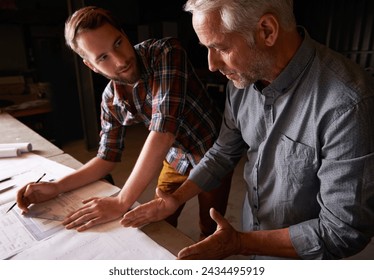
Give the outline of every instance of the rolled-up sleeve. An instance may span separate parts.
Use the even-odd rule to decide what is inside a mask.
[[[117,162],[121,161],[121,158],[124,147],[124,138],[126,127],[117,119],[113,116],[113,111],[117,110],[112,101],[113,97],[113,92],[110,90],[111,82],[104,91],[101,106],[101,122],[100,141],[97,156],[98,157],[108,161]],[[121,113],[116,115],[121,116]]]

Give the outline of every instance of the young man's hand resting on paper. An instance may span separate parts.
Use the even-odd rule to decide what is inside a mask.
[[[84,206],[71,213],[64,219],[63,224],[67,229],[71,229],[75,228],[79,232],[86,230],[96,225],[112,221],[122,216],[122,214],[128,209],[124,209],[119,197],[103,197],[102,198],[94,197],[83,201]]]
[[[67,229],[72,229],[74,228],[78,231],[83,231],[89,229],[95,225],[105,223],[116,219],[122,216],[122,214],[128,209],[123,209],[118,197],[104,197],[102,198],[94,197],[82,201],[84,206],[69,214],[62,223]],[[61,192],[58,182],[41,182],[39,183],[30,183],[21,188],[17,193],[17,202],[18,206],[22,211],[23,214],[28,213],[29,209],[28,208],[31,204],[35,204],[47,201],[58,196]]]

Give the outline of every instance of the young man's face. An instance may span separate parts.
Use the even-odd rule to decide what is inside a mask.
[[[125,35],[119,30],[109,24],[105,24],[97,29],[83,32],[77,37],[77,44],[84,54],[84,63],[94,71],[110,79],[127,84],[133,84],[137,82],[140,76],[137,62],[137,58],[133,47]]]

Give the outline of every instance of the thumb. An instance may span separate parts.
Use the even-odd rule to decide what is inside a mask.
[[[217,228],[220,227],[221,227],[228,223],[224,217],[217,211],[213,208],[211,208],[210,211],[210,215],[213,220],[217,223]]]
[[[18,193],[21,194],[19,195],[23,197],[27,197],[29,196],[33,193],[33,189],[30,186],[30,184],[28,184],[25,186],[21,189],[20,189]]]

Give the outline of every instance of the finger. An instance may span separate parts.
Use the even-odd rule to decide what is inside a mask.
[[[217,211],[213,208],[211,208],[210,211],[210,215],[213,220],[217,223],[217,227],[222,227],[228,223],[226,219]]]
[[[21,200],[24,207],[24,208],[19,207],[26,213],[27,213],[28,209],[27,208],[30,204],[35,203],[38,201],[38,194],[40,191],[40,185],[39,187],[35,186],[39,184],[33,183],[29,183],[21,189],[17,195],[22,195],[22,199]]]
[[[141,218],[139,219],[133,220],[131,221],[122,219],[120,222],[122,226],[126,227],[130,227],[137,228],[141,227],[149,223],[147,219],[143,219]]]
[[[195,245],[191,245],[191,246],[185,248],[181,250],[178,254],[177,259],[180,260],[187,260],[198,259],[198,255],[195,249],[196,246]]]
[[[77,231],[80,232],[84,231],[96,225],[97,224],[96,220],[97,222],[97,219],[92,219],[82,225],[76,228]]]
[[[25,196],[26,191],[28,187],[28,185],[27,185],[18,190],[17,195],[17,202],[18,206],[22,211],[22,213],[26,213],[30,210],[28,208],[30,204],[31,204],[29,199]]]
[[[131,227],[136,228],[134,225],[134,221],[131,221],[122,219],[120,222],[120,224],[124,227]]]
[[[70,214],[64,218],[64,221],[63,219],[62,224],[66,226],[66,225],[70,224],[74,221],[75,221],[80,218],[83,214],[80,213],[82,212],[75,212],[71,214]]]
[[[93,213],[89,207],[85,206],[78,209],[74,212],[68,214],[65,218],[63,222],[63,225],[66,225],[72,222],[72,221],[76,221],[80,219],[81,217],[86,216]],[[94,218],[93,216],[92,218]]]
[[[120,220],[120,224],[125,227],[136,227],[134,226],[139,220],[139,218],[135,219],[137,218],[130,218],[129,216],[125,216]]]
[[[71,219],[69,218],[75,219],[74,216],[76,214],[79,212],[81,212],[80,215],[85,214],[83,213],[88,213],[93,210],[91,210],[94,205],[93,203],[89,203],[96,200],[97,198],[95,197],[93,197],[86,200],[83,200],[82,203],[85,204],[81,207],[77,209],[72,212],[71,212],[66,215],[66,219]]]
[[[78,217],[83,215],[89,213],[91,205],[87,204],[77,209],[72,212],[68,213],[65,218],[65,220],[74,219],[78,218]]]
[[[22,203],[18,203],[17,201],[18,206],[20,209],[22,214],[26,214],[30,211],[29,210],[28,206],[32,204],[31,203],[28,199],[29,198],[23,198],[21,202]]]
[[[99,199],[96,197],[91,197],[91,198],[83,200],[82,203],[85,204],[94,200]]]
[[[124,214],[123,217],[120,222],[122,226],[127,227],[138,227],[148,222],[148,217],[147,219],[146,213],[143,212],[141,208],[143,207],[139,206],[134,209]]]
[[[24,201],[24,195],[26,187],[26,186],[18,190],[16,197],[16,201],[18,205],[18,206],[23,212],[27,212],[28,210],[28,206],[27,201]]]
[[[33,191],[32,187],[31,189],[31,184],[28,184],[25,186],[21,189],[20,188],[20,192],[23,188],[23,196],[26,197],[32,195]]]
[[[77,227],[81,226],[89,221],[94,219],[97,218],[93,215],[87,214],[82,214],[82,215],[74,219],[67,221],[64,220],[62,223],[65,227],[67,229],[77,228]]]

